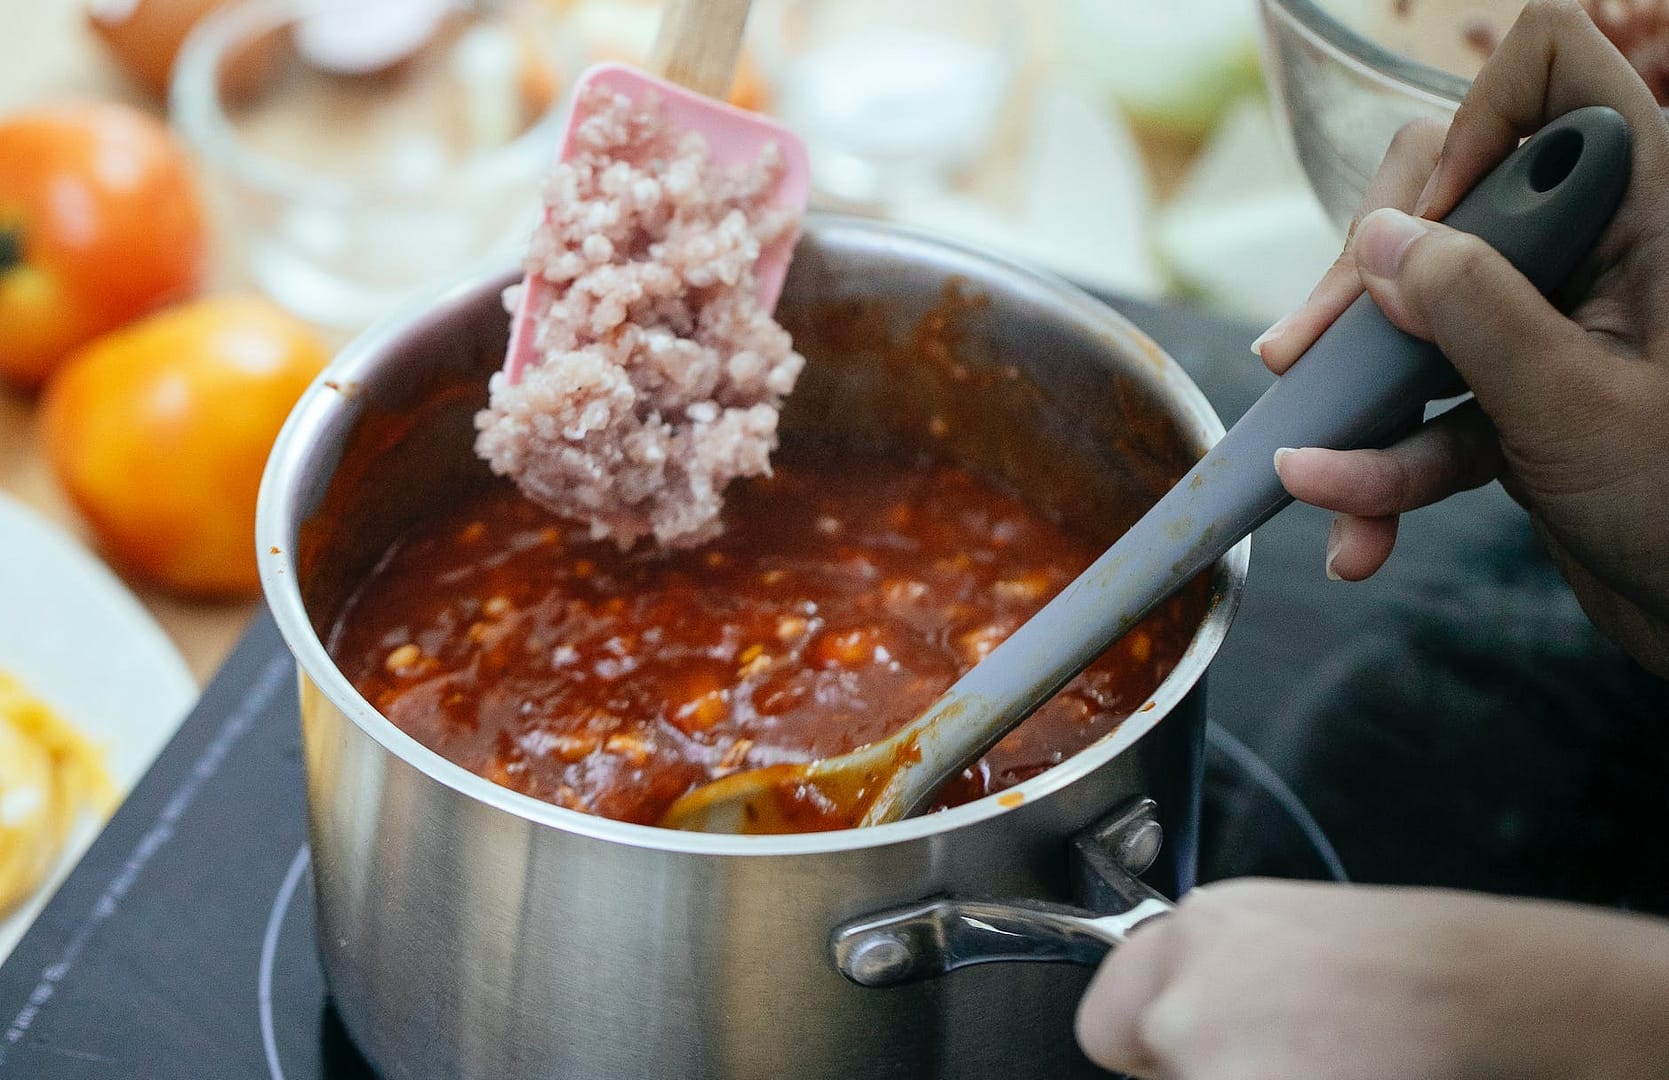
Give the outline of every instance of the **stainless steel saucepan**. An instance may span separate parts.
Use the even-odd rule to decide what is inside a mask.
[[[878,828],[793,836],[715,836],[630,825],[571,812],[495,785],[432,753],[377,714],[330,661],[324,638],[342,600],[399,533],[485,475],[471,452],[471,418],[503,356],[508,325],[499,294],[517,275],[507,266],[390,319],[350,346],[302,400],[275,447],[262,488],[257,532],[266,595],[298,664],[321,955],[334,1001],[352,1037],[384,1077],[744,1080],[1100,1075],[1074,1049],[1070,1021],[1090,963],[1132,923],[1160,907],[1130,873],[1173,895],[1191,885],[1198,824],[1204,675],[1240,597],[1250,548],[1243,542],[1213,569],[1190,648],[1151,702],[1108,738],[1001,796]],[[1217,418],[1182,370],[1127,321],[1063,282],[935,240],[874,223],[816,215],[809,221],[778,311],[810,362],[784,420],[785,439],[806,433],[922,443],[1029,492],[1036,501],[1109,537],[1140,513],[1131,488],[1156,495],[1223,433]],[[1067,960],[1073,964],[970,964],[993,959]]]

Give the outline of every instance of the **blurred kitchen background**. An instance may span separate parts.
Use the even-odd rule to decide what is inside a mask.
[[[651,0],[0,0],[0,165],[57,156],[51,167],[1,169],[0,265],[27,285],[80,274],[95,284],[0,310],[0,667],[105,751],[113,802],[137,780],[258,611],[252,529],[259,471],[284,414],[333,349],[407,298],[524,250],[573,79],[593,61],[643,59],[660,13]],[[893,219],[1044,267],[1111,296],[1164,303],[1132,308],[1231,417],[1261,392],[1265,377],[1245,345],[1302,299],[1338,252],[1351,211],[1395,130],[1412,117],[1446,118],[1522,0],[756,0],[732,101],[779,116],[809,143],[819,206]],[[1369,584],[1320,589],[1323,514],[1296,507],[1260,537],[1251,598],[1213,671],[1215,707],[1301,791],[1363,878],[1453,884],[1668,908],[1669,851],[1639,845],[1637,822],[1662,819],[1662,747],[1646,741],[1668,692],[1597,637],[1503,492],[1489,487],[1406,521],[1397,559]],[[144,160],[166,198],[118,213],[142,226],[39,245],[48,218],[70,233],[100,215],[75,201],[97,172]],[[1660,89],[1669,86],[1652,24],[1627,21],[1633,7],[1594,0],[1593,14]],[[0,912],[0,959],[50,891],[37,888],[30,903]],[[90,804],[52,874],[65,874],[106,809]],[[211,213],[205,278],[197,263],[199,198]],[[46,110],[35,107],[113,100],[141,110]],[[19,220],[12,203],[28,187],[38,220]],[[152,292],[118,295],[148,267]],[[33,151],[2,141],[32,124]],[[1502,756],[1499,733],[1511,730],[1522,752]],[[1262,817],[1229,814],[1254,833]]]
[[[1255,323],[1273,321],[1299,300],[1337,252],[1342,234],[1313,197],[1264,91],[1255,0],[758,0],[733,100],[784,118],[811,143],[820,205],[904,221],[1045,266],[1088,285],[1142,298],[1184,297]],[[551,160],[565,87],[586,64],[603,58],[640,60],[652,39],[659,10],[653,0],[502,0],[459,10],[444,0],[387,0],[360,7],[326,2],[288,48],[282,33],[296,4],[246,4],[179,63],[170,107],[161,94],[168,56],[181,35],[215,0],[37,0],[0,4],[0,112],[63,98],[116,98],[163,112],[193,152],[217,212],[215,285],[255,285],[341,339],[409,292],[524,244],[540,173]]]

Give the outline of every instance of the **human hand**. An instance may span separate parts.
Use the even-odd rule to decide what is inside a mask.
[[[1293,497],[1337,512],[1327,551],[1328,575],[1355,581],[1373,574],[1392,553],[1399,514],[1497,478],[1524,507],[1591,619],[1646,666],[1669,676],[1669,128],[1645,84],[1574,2],[1532,2],[1478,76],[1449,129],[1418,123],[1400,132],[1366,193],[1346,249],[1306,303],[1260,338],[1253,347],[1276,374],[1284,372],[1366,287],[1393,324],[1440,346],[1476,395],[1387,449],[1343,452],[1306,447],[1278,455],[1277,472]],[[1564,316],[1500,256],[1477,239],[1436,224],[1519,141],[1572,108],[1608,104],[1626,117],[1635,139],[1630,188],[1610,227],[1561,297],[1570,313]]]
[[[1445,890],[1378,888],[1246,880],[1196,889],[1168,916],[1145,923],[1104,962],[1078,1008],[1077,1030],[1080,1046],[1098,1065],[1151,1080],[1474,1080],[1478,1077],[1512,1077],[1516,1080],[1661,1080],[1669,1057],[1669,1028],[1663,1013],[1669,997],[1669,926],[1654,919],[1568,905],[1505,899]]]

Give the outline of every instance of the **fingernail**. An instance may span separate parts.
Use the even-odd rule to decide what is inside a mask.
[[[1298,312],[1294,310],[1278,320],[1254,340],[1251,345],[1251,352],[1261,359],[1263,346],[1273,341],[1286,332]]]
[[[1385,279],[1395,279],[1408,247],[1427,232],[1427,225],[1419,219],[1392,208],[1383,208],[1373,212],[1363,219],[1354,242],[1354,254],[1359,267],[1369,275]]]
[[[1430,206],[1437,184],[1441,168],[1441,156],[1424,186],[1414,205],[1412,213],[1418,217],[1423,216]]]
[[[1335,581],[1343,580],[1334,568],[1334,562],[1343,545],[1343,538],[1342,519],[1335,517],[1332,522],[1326,547],[1325,562],[1325,572],[1328,580]]]
[[[1274,451],[1273,460],[1275,469],[1279,473],[1283,460],[1289,455],[1294,452],[1294,448],[1286,447],[1278,448]]]

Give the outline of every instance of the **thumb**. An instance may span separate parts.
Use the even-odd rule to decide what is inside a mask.
[[[1585,332],[1555,309],[1520,272],[1481,238],[1386,207],[1363,218],[1352,239],[1351,250],[1364,286],[1390,321],[1405,331],[1436,344],[1464,378],[1485,411],[1503,432],[1546,430],[1576,404],[1598,401],[1594,369]]]

